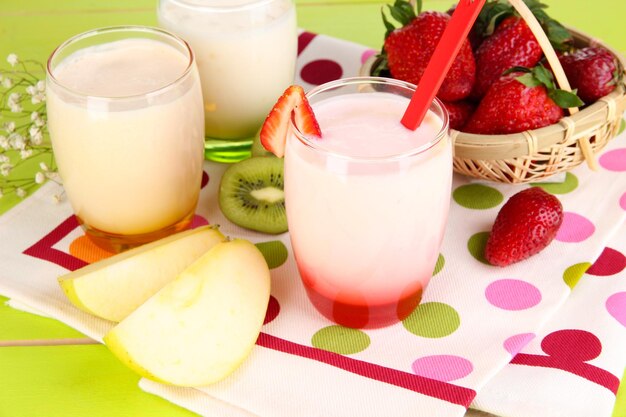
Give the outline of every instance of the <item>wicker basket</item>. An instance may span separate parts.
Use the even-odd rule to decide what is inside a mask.
[[[520,133],[503,135],[486,135],[472,134],[451,130],[451,136],[454,146],[454,170],[464,175],[501,183],[526,183],[542,180],[557,173],[568,171],[585,161],[591,169],[597,169],[596,154],[617,134],[626,105],[626,63],[621,55],[609,47],[574,29],[569,29],[577,47],[600,45],[609,50],[619,62],[621,76],[617,86],[613,92],[580,111],[576,109],[569,109],[569,115],[563,118],[556,124],[533,130]],[[561,65],[550,43],[540,25],[522,0],[508,0],[526,21],[538,40],[553,71],[560,89],[571,90]],[[364,63],[362,74],[369,74],[374,60]]]

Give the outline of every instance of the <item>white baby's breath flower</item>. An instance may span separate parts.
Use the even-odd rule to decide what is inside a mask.
[[[40,130],[35,136],[32,136],[30,140],[32,144],[37,146],[42,144],[43,142],[43,135]]]
[[[31,101],[31,103],[35,105],[38,104],[39,104],[45,101],[45,95],[39,92],[39,93],[36,94],[32,96]]]
[[[37,172],[35,176],[35,182],[38,184],[42,184],[45,180],[45,175],[41,172]]]
[[[12,66],[14,66],[18,64],[19,63],[19,59],[17,55],[14,53],[10,53],[7,58],[7,62]]]
[[[13,167],[14,166],[9,163],[4,163],[0,165],[0,175],[7,177],[10,173]]]
[[[52,152],[51,145],[43,140],[47,122],[47,116],[45,104],[46,98],[45,92],[46,86],[45,80],[40,80],[32,73],[37,71],[40,66],[34,61],[20,59],[17,54],[12,53],[7,56],[6,61],[12,66],[17,68],[6,71],[0,71],[0,144],[0,198],[8,193],[24,198],[28,193],[28,189],[35,184],[41,184],[50,178],[61,185],[60,177],[54,165],[50,166],[44,162],[39,163],[41,169],[28,178],[14,178],[16,167],[29,160],[39,155],[48,155],[52,161]],[[63,193],[52,198],[56,202],[60,202]],[[18,153],[21,160],[12,156],[13,152]]]
[[[21,97],[20,93],[14,92],[10,94],[9,93],[8,100],[7,98],[8,103],[18,103]]]
[[[10,145],[12,149],[17,150],[22,150],[26,147],[26,143],[25,139],[21,134],[14,132],[9,136]]]
[[[28,159],[31,155],[32,157],[33,150],[31,149],[24,149],[20,151],[20,156],[22,160]]]
[[[11,112],[14,113],[20,113],[23,111],[23,107],[19,104],[10,102],[8,104]]]
[[[40,133],[40,129],[39,128],[35,126],[31,126],[29,130],[29,135],[32,139],[35,136],[39,133]]]

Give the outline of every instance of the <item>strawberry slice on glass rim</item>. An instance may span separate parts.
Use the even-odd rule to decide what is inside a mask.
[[[292,115],[293,114],[295,124],[302,133],[308,136],[322,137],[321,131],[312,109],[305,95],[303,88],[297,85],[293,85],[288,87],[278,100],[268,115],[260,131],[260,141],[264,148],[278,157],[283,157],[285,152],[286,139],[289,132],[289,122]]]

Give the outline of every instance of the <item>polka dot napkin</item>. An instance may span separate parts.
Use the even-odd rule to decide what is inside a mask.
[[[379,330],[354,330],[337,326],[323,318],[310,304],[300,283],[287,234],[271,236],[244,230],[228,222],[220,212],[216,198],[224,165],[206,163],[200,203],[194,224],[218,223],[225,234],[250,239],[262,250],[272,270],[272,296],[266,321],[256,346],[248,360],[228,379],[203,389],[177,389],[142,379],[140,387],[206,416],[310,417],[395,416],[423,415],[443,417],[462,416],[471,404],[480,409],[505,416],[579,416],[579,403],[599,404],[592,416],[608,416],[624,366],[626,316],[623,255],[626,251],[624,220],[626,216],[626,135],[613,140],[599,158],[601,170],[593,174],[584,165],[572,171],[558,184],[505,185],[477,183],[458,175],[454,178],[451,209],[444,242],[434,274],[420,306],[404,322]],[[0,218],[0,293],[65,322],[97,340],[113,325],[72,308],[55,282],[59,275],[110,255],[94,249],[83,236],[66,201],[56,206],[48,201],[59,189],[50,183]],[[565,209],[565,222],[549,248],[528,260],[502,269],[488,265],[481,254],[497,211],[511,195],[530,186],[539,186],[558,196]],[[374,52],[352,43],[304,32],[300,35],[297,81],[307,88],[343,76],[356,75],[361,64]]]

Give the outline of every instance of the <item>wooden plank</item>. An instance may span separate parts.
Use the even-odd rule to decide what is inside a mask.
[[[101,345],[84,345],[80,346],[8,347],[0,348],[0,416],[7,417],[37,416],[56,417],[101,417],[122,416],[145,417],[165,416],[170,417],[192,417],[197,415],[157,397],[141,391],[137,385],[139,377],[123,365]]]
[[[61,340],[68,339],[73,340],[86,338],[83,334],[56,320],[27,313],[13,309],[5,304],[6,298],[0,296],[0,346],[19,341],[20,345],[32,340]]]

